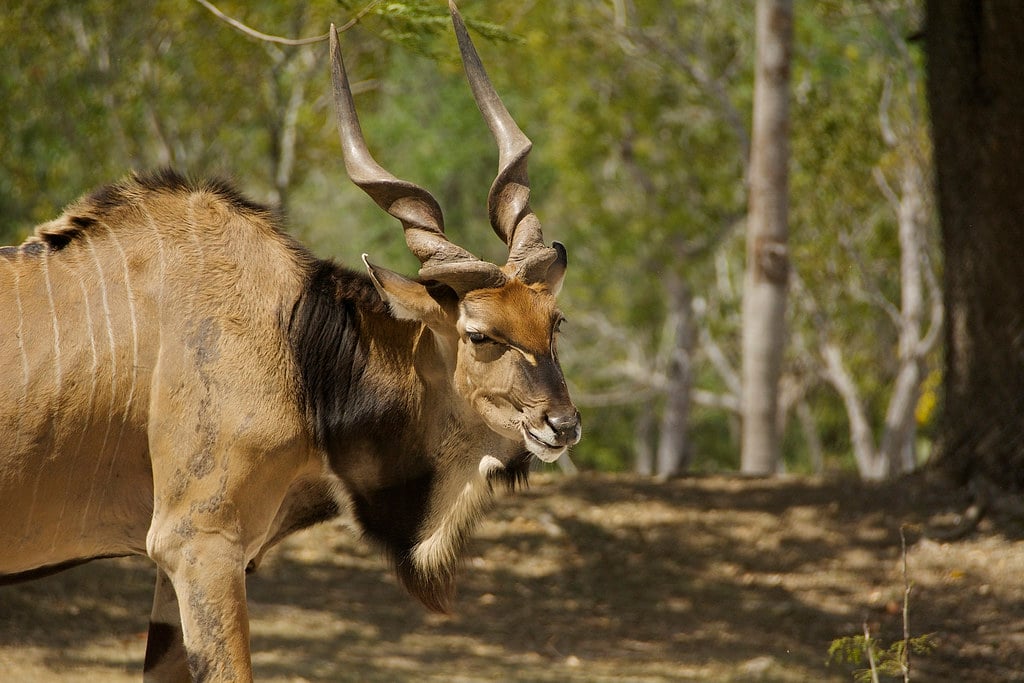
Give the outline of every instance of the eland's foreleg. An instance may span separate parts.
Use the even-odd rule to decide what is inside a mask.
[[[153,511],[145,549],[173,587],[180,614],[181,640],[188,672],[196,683],[245,683],[252,680],[244,569],[264,545],[289,488],[297,476],[322,469],[322,463],[308,447],[304,414],[294,405],[280,400],[288,392],[282,388],[277,365],[250,361],[264,350],[249,348],[249,335],[223,333],[220,320],[210,317],[194,322],[181,345],[168,340],[155,370],[148,428],[153,481]],[[167,624],[170,596],[159,597],[154,609]]]
[[[188,669],[182,633],[179,605],[170,579],[163,570],[158,569],[152,610],[150,619],[144,668],[144,682],[149,683],[189,683],[191,679]]]
[[[184,659],[192,681],[206,683],[220,682],[244,683],[252,680],[244,571],[245,559],[238,543],[227,534],[217,531],[202,531],[191,527],[193,520],[179,519],[170,524],[160,524],[151,534],[148,542],[150,555],[167,575],[178,603]],[[181,658],[174,651],[176,644],[172,642],[171,658]],[[155,677],[161,667],[157,662],[152,672]],[[167,661],[169,667],[181,669],[174,661]]]
[[[175,627],[179,625],[186,669],[195,683],[245,683],[252,680],[245,568],[266,541],[274,519],[296,474],[308,465],[306,453],[288,443],[281,445],[261,436],[263,449],[232,447],[249,440],[228,432],[232,439],[222,447],[214,437],[200,449],[182,457],[156,441],[153,448],[154,512],[146,542],[147,552],[170,583],[159,581],[154,611],[157,634],[166,627],[173,637],[164,662],[152,661],[154,679],[163,666],[180,671],[182,654]],[[195,433],[186,420],[179,422],[186,427],[165,431],[179,444]],[[175,623],[171,614],[176,600],[181,622]],[[159,651],[155,643],[151,652],[155,661]]]

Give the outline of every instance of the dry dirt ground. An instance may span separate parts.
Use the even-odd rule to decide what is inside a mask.
[[[259,681],[852,681],[852,666],[825,663],[831,640],[862,632],[864,622],[886,643],[901,637],[904,583],[899,528],[907,526],[911,629],[914,635],[930,633],[935,652],[913,661],[912,681],[1024,681],[1024,524],[994,513],[965,539],[947,544],[921,537],[924,526],[950,524],[967,503],[966,494],[931,488],[916,479],[877,487],[844,480],[697,478],[658,483],[627,476],[540,477],[528,491],[503,497],[475,537],[468,555],[453,616],[431,615],[403,595],[376,553],[338,525],[325,525],[289,539],[249,580],[253,657]],[[0,588],[0,681],[140,681],[152,574],[146,559],[98,561],[40,581]]]

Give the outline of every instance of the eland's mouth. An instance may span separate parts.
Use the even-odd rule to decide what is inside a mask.
[[[549,435],[545,434],[538,434],[524,425],[522,430],[526,446],[530,452],[541,460],[548,463],[556,461],[562,454],[566,450],[567,444],[558,443],[553,432]]]

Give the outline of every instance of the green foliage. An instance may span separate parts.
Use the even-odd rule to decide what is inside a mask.
[[[0,18],[0,52],[7,66],[0,85],[0,145],[6,151],[0,167],[0,186],[9,204],[0,219],[0,233],[23,232],[29,224],[52,218],[62,205],[97,184],[120,178],[128,169],[172,164],[194,173],[232,175],[241,168],[261,169],[248,178],[266,177],[272,102],[263,95],[272,84],[273,56],[242,38],[195,3],[151,2],[130,12],[101,2],[65,3],[45,1],[17,7]]]
[[[735,371],[739,369],[739,312],[744,253],[745,179],[754,56],[752,4],[686,0],[513,2],[464,0],[461,8],[499,93],[535,146],[530,161],[534,205],[547,236],[569,245],[570,271],[561,302],[569,318],[561,354],[586,422],[586,437],[573,456],[584,465],[604,469],[632,468],[639,445],[652,443],[667,390],[662,382],[674,307],[667,283],[680,278],[702,310],[697,319]],[[345,178],[332,119],[324,44],[296,48],[262,44],[224,24],[197,3],[159,0],[125,11],[115,3],[44,1],[14,4],[0,15],[0,158],[0,243],[15,243],[81,193],[122,176],[128,169],[172,165],[195,175],[228,175],[258,200],[286,205],[291,230],[321,254],[356,264],[362,251],[392,268],[416,272],[398,226]],[[907,69],[890,36],[909,34],[919,20],[913,0],[872,5],[847,0],[797,1],[791,145],[791,258],[841,343],[876,425],[881,425],[894,367],[895,334],[891,321],[865,294],[872,286],[893,301],[899,294],[894,213],[874,181],[876,170],[891,176],[912,153],[927,156],[927,129],[923,119],[920,55],[912,48]],[[294,3],[221,1],[220,10],[264,32],[291,37],[317,35],[368,10],[341,38],[368,144],[384,167],[429,189],[444,207],[448,234],[475,253],[500,263],[506,254],[486,223],[485,200],[498,155],[463,80],[445,3],[434,0],[371,3],[363,0],[306,0]],[[798,380],[819,432],[827,466],[851,467],[844,405],[820,380],[807,314],[791,308],[792,341],[787,357],[787,378]],[[695,406],[689,420],[696,470],[732,469],[737,459],[736,414],[719,406]],[[695,387],[714,396],[729,396],[731,384],[701,344],[693,356]],[[787,429],[787,467],[794,472],[814,469],[805,433],[791,423]],[[880,135],[878,111],[886,87],[891,94],[891,118],[910,143],[888,148]],[[295,121],[294,164],[285,174],[281,135],[291,115]],[[936,412],[924,406],[923,437]],[[933,407],[935,386],[925,392]]]
[[[353,13],[367,9],[361,24],[386,42],[398,45],[412,52],[439,58],[443,52],[435,39],[450,30],[451,20],[446,4],[433,0],[417,0],[402,2],[380,2],[372,3],[365,1],[337,0],[340,5]],[[465,16],[466,26],[487,40],[498,42],[515,43],[521,40],[499,24]],[[460,7],[460,12],[465,13],[467,7]],[[468,6],[472,9],[470,3],[462,3]]]
[[[828,651],[827,664],[848,665],[856,667],[853,673],[854,680],[860,683],[868,683],[873,680],[873,673],[869,662],[874,659],[874,666],[879,676],[904,678],[903,665],[905,661],[905,652],[909,645],[911,655],[924,656],[935,650],[934,634],[926,634],[905,641],[901,639],[884,648],[879,640],[862,635],[844,637],[833,640]]]

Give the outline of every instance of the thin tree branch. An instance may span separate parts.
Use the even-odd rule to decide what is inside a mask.
[[[751,145],[749,132],[742,116],[733,102],[720,78],[716,78],[709,73],[698,60],[704,54],[699,54],[696,59],[677,47],[650,35],[643,29],[627,30],[629,35],[636,39],[649,51],[664,57],[686,74],[712,98],[735,135],[741,149],[741,158],[744,169],[744,180],[747,181]],[[701,48],[695,41],[692,47],[696,50]]]
[[[262,41],[289,46],[300,46],[313,44],[325,41],[329,38],[327,34],[307,38],[293,39],[270,35],[256,30],[225,14],[207,0],[195,0],[218,18],[244,34]],[[343,32],[351,28],[356,24],[382,0],[373,0],[364,7],[349,21],[336,30]]]
[[[741,392],[741,382],[738,374],[730,361],[707,327],[702,325],[699,329],[700,346],[711,363],[725,383],[732,395],[739,396]]]
[[[795,267],[790,274],[791,291],[796,303],[808,313],[819,337],[818,353],[823,361],[822,376],[838,393],[846,410],[854,456],[861,477],[865,479],[878,479],[885,475],[881,469],[871,427],[859,389],[845,364],[841,350],[832,338],[828,322],[810,291],[806,287]]]
[[[892,97],[892,77],[887,75],[883,85],[883,90],[879,104],[879,122],[883,140],[888,147],[895,147],[899,140],[893,129],[889,114],[889,110]]]
[[[736,395],[715,392],[699,389],[693,389],[692,394],[693,400],[696,404],[706,408],[720,409],[734,414],[739,415],[741,409],[741,405],[739,399]]]
[[[884,173],[879,166],[875,166],[872,170],[872,176],[884,196],[894,211],[898,212],[900,204],[900,200],[898,196],[886,179]]]
[[[867,621],[863,621],[864,643],[865,650],[869,663],[872,683],[879,683],[879,674],[876,666],[873,642]]]
[[[902,616],[903,620],[903,649],[900,663],[905,683],[909,683],[911,668],[910,654],[911,644],[909,618],[909,601],[912,588],[908,572],[907,546],[905,530],[906,525],[901,525],[900,531],[902,562],[902,572],[904,583],[904,596]]]
[[[929,328],[919,342],[917,353],[922,357],[926,355],[936,346],[944,321],[945,310],[941,290],[936,274],[926,251],[922,254],[924,263],[923,272],[930,302]]]

